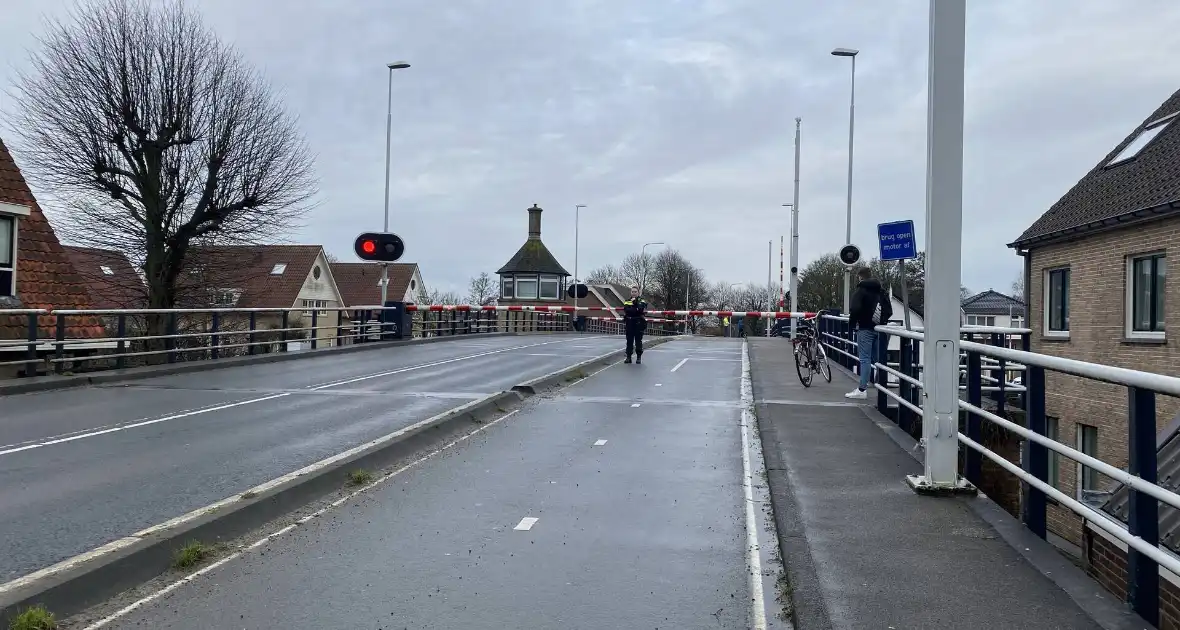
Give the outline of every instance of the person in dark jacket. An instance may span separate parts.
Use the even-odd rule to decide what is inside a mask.
[[[874,326],[886,323],[891,315],[891,309],[889,299],[885,294],[881,283],[873,277],[870,268],[861,268],[858,273],[859,283],[849,301],[849,324],[855,327],[860,378],[858,387],[844,396],[848,399],[866,399],[873,358],[878,336]]]
[[[636,364],[641,363],[643,348],[642,340],[644,331],[646,327],[646,312],[647,303],[640,296],[640,291],[638,287],[631,287],[631,299],[624,302],[623,309],[624,324],[626,339],[625,359],[624,363],[632,363],[632,353],[636,356]]]

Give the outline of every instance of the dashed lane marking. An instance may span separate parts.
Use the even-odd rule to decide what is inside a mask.
[[[514,530],[521,531],[529,531],[537,523],[539,519],[535,517],[524,517],[514,528]]]

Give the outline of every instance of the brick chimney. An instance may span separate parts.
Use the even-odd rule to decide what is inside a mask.
[[[542,209],[535,204],[528,209],[529,217],[529,229],[528,238],[531,240],[540,240],[541,234],[541,217]]]

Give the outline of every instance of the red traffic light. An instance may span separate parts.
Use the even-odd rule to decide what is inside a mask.
[[[404,253],[405,247],[400,237],[392,233],[364,233],[359,235],[354,243],[354,250],[358,258],[369,261],[394,262],[401,258]]]

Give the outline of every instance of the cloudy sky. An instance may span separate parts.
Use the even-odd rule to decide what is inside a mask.
[[[802,117],[801,263],[843,244],[849,96],[849,60],[828,55],[832,47],[858,47],[853,241],[874,252],[876,223],[912,218],[924,239],[927,4],[926,0],[191,0],[218,32],[268,75],[298,116],[317,158],[321,203],[295,241],[320,244],[348,260],[356,233],[381,226],[387,61],[407,59],[414,67],[395,74],[391,222],[431,286],[462,290],[471,276],[500,267],[525,239],[527,206],[544,207],[543,238],[567,269],[574,270],[574,204],[587,204],[581,215],[581,272],[638,251],[644,242],[664,241],[704,268],[712,279],[736,282],[765,279],[767,241],[773,239],[776,283],[779,236],[789,233],[789,217],[781,207],[792,195],[794,117]],[[972,0],[969,4],[963,281],[970,289],[1008,289],[1021,266],[1007,244],[1180,85],[1173,61],[1180,56],[1180,4],[1174,0]],[[0,0],[0,89],[9,89],[47,15],[62,15],[67,0]],[[0,114],[13,108],[10,98],[0,95]]]

